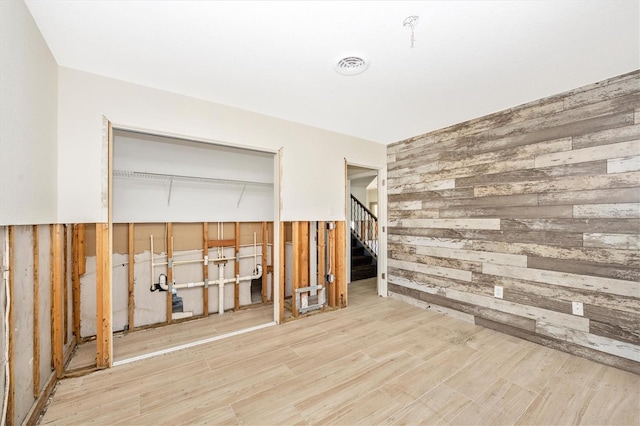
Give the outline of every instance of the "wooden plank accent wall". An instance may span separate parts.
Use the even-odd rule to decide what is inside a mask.
[[[390,295],[416,299],[426,307],[465,318],[494,329],[640,374],[640,70],[390,145],[388,149],[388,278]],[[572,314],[572,302],[583,303],[584,316]],[[503,287],[503,298],[494,297],[494,287]]]

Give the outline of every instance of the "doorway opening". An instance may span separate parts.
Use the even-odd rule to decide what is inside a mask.
[[[364,166],[347,163],[346,170],[347,204],[347,221],[348,225],[347,245],[348,258],[347,265],[350,285],[357,283],[360,291],[365,288],[383,295],[383,290],[380,285],[380,278],[384,262],[381,255],[381,233],[382,229],[379,216],[381,211],[380,205],[379,170]]]

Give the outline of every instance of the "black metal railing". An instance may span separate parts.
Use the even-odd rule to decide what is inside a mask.
[[[378,218],[356,198],[351,194],[351,211],[350,226],[352,234],[357,238],[364,247],[373,257],[377,259],[378,251]]]

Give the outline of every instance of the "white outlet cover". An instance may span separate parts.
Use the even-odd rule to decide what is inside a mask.
[[[581,302],[572,302],[572,311],[573,315],[583,316],[584,315],[583,308],[583,303]]]
[[[501,286],[494,286],[494,297],[502,299],[503,297],[503,287]]]

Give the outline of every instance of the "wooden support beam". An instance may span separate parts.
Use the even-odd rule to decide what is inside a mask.
[[[80,256],[84,249],[80,249],[81,244],[83,245],[84,241],[80,239],[80,229],[84,235],[84,225],[77,225],[73,225],[72,248],[72,306],[73,314],[72,318],[73,324],[73,332],[77,343],[80,338],[80,331],[81,313],[80,308],[81,304],[80,293],[80,267],[81,261]]]
[[[32,242],[33,240],[33,360],[32,364],[33,368],[33,394],[34,398],[38,398],[40,387],[40,342],[39,333],[40,329],[39,312],[40,308],[39,285],[39,226],[35,224],[32,228],[33,237]]]
[[[304,221],[300,223],[299,230],[300,234],[299,239],[299,246],[295,252],[300,258],[300,264],[298,280],[300,288],[308,287],[310,283],[310,262],[309,258],[310,248],[310,243],[309,239],[310,231],[310,222]],[[300,295],[301,299],[304,296],[308,297],[310,292],[305,292]]]
[[[208,242],[208,222],[203,222],[203,259],[208,258],[208,249],[209,251]],[[209,290],[207,284],[203,288],[203,316],[208,318],[209,312]],[[208,262],[203,262],[203,280],[205,283],[208,282],[208,268],[209,270]]]
[[[336,248],[335,252],[336,259],[335,263],[336,267],[336,278],[335,282],[336,286],[336,304],[341,308],[347,307],[348,303],[346,267],[346,224],[344,221],[336,222],[336,233],[335,244]]]
[[[286,272],[285,255],[285,223],[280,221],[279,232],[279,258],[280,264],[278,284],[279,296],[278,294],[279,302],[279,323],[282,323],[284,319],[284,311],[285,289]]]
[[[51,248],[52,290],[51,298],[52,312],[52,320],[51,320],[53,336],[52,343],[52,348],[53,366],[58,378],[62,377],[64,364],[64,294],[64,281],[63,276],[64,268],[62,264],[64,247],[63,236],[63,225],[55,224],[51,226]]]
[[[135,240],[134,227],[134,223],[129,223],[128,226],[128,328],[131,332],[135,327],[134,319],[135,309],[135,293],[134,289],[135,277],[135,249],[134,244]]]
[[[96,338],[96,366],[99,368],[109,368],[112,364],[112,314],[111,310],[112,280],[111,250],[109,238],[110,231],[110,227],[108,223],[96,223],[96,305],[97,309]]]
[[[238,276],[240,272],[239,252],[240,250],[240,223],[236,221],[235,226],[235,235],[234,233],[235,240],[234,244],[235,248],[234,252],[236,257],[236,261],[234,261],[234,275]],[[240,292],[239,284],[235,283],[234,286],[234,310],[238,310],[240,306],[239,300],[239,296]]]
[[[86,265],[85,242],[85,224],[78,224],[78,267],[78,273],[80,277],[86,273]]]
[[[9,295],[10,299],[9,304],[5,309],[9,309],[9,323],[5,325],[9,329],[8,348],[8,355],[9,371],[8,375],[9,385],[7,398],[7,406],[6,419],[1,419],[0,421],[6,421],[9,426],[15,424],[15,361],[16,357],[15,350],[15,302],[14,298],[15,274],[15,230],[14,226],[8,226],[9,252],[5,254],[9,256],[9,270],[8,279]]]
[[[65,223],[63,226],[62,224],[63,240],[63,276],[62,280],[63,302],[63,333],[64,345],[66,346],[68,342],[69,320],[69,312],[68,305],[69,307],[68,294],[68,247],[68,227]]]
[[[168,222],[166,225],[167,229],[166,235],[167,259],[168,263],[167,268],[167,280],[171,289],[171,284],[173,281],[173,269],[172,265],[173,257],[173,232],[172,223]],[[166,301],[166,321],[168,324],[172,323],[172,292],[168,290]]]
[[[267,226],[267,222],[263,222],[262,225],[262,272],[263,270],[262,279],[262,288],[261,292],[262,298],[262,303],[267,303],[268,299],[268,243],[267,239],[268,237]]]
[[[317,264],[318,262],[317,271],[317,281],[318,285],[326,286],[326,272],[325,268],[326,258],[325,233],[325,222],[320,220],[317,224]],[[325,295],[329,293],[326,290]]]
[[[296,221],[292,223],[292,258],[293,262],[292,275],[292,296],[291,305],[292,313],[293,317],[298,317],[299,313],[298,308],[295,301],[296,297],[296,291],[299,287],[299,282],[301,263],[299,254],[300,240],[300,222]]]
[[[235,247],[235,238],[233,239],[222,239],[208,240],[207,243],[207,247],[209,248],[222,247]]]
[[[336,230],[334,226],[333,229],[328,230],[328,259],[329,269],[327,273],[332,275],[335,277],[336,273]],[[336,297],[337,292],[336,287],[337,284],[334,278],[332,283],[328,283],[328,302],[329,306],[333,308],[337,306]]]

